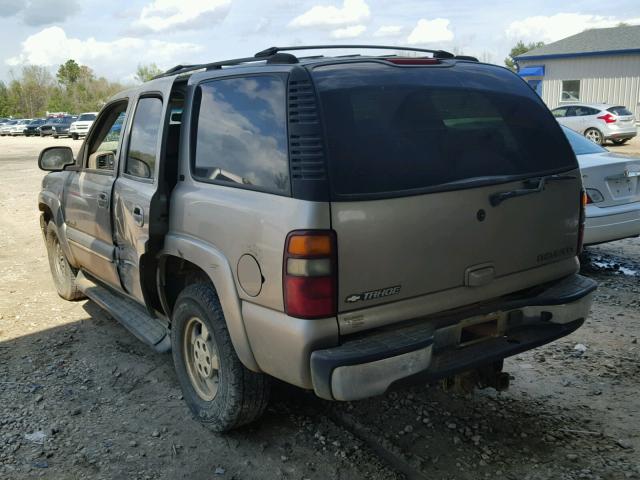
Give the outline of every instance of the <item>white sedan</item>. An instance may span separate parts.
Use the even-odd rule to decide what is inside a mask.
[[[577,157],[582,174],[583,184],[587,194],[586,218],[584,240],[584,245],[592,245],[640,235],[640,159],[628,157],[612,153],[563,125],[564,131]]]

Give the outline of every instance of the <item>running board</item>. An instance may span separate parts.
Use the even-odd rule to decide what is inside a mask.
[[[115,293],[108,288],[95,283],[79,271],[76,281],[79,290],[100,307],[105,310],[140,340],[158,352],[164,353],[170,350],[171,346],[169,329],[159,320],[150,316],[147,311],[136,302],[121,294]]]

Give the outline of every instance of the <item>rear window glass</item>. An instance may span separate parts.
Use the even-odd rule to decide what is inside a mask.
[[[598,153],[602,153],[607,151],[607,150],[584,137],[584,136],[566,127],[562,127],[563,130],[575,154],[578,155]]]
[[[616,115],[624,116],[633,115],[633,113],[625,107],[623,106],[615,106],[608,109],[607,110],[607,111]]]
[[[474,180],[490,182],[568,170],[578,165],[557,123],[527,85],[501,69],[486,69],[468,74],[456,73],[453,68],[401,68],[369,63],[317,67],[313,74],[320,97],[326,135],[332,186],[334,195],[378,196],[417,193],[431,189],[442,189],[452,184]]]

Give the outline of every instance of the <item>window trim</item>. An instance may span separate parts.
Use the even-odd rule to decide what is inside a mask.
[[[289,73],[279,72],[259,72],[261,73],[239,74],[203,79],[194,86],[194,93],[191,101],[190,116],[189,157],[189,174],[192,180],[196,182],[217,185],[226,187],[252,191],[287,197],[293,197],[293,192],[290,168],[289,135],[288,109],[289,105],[287,92],[288,90],[288,79]],[[233,79],[246,79],[256,77],[276,77],[281,80],[284,88],[285,112],[285,136],[287,140],[286,149],[287,173],[289,177],[289,192],[278,191],[259,186],[240,184],[221,180],[207,179],[195,175],[196,148],[197,144],[198,125],[202,94],[202,85],[210,84],[216,82]]]
[[[121,167],[119,164],[119,176],[143,183],[151,184],[155,184],[156,178],[156,167],[160,160],[160,152],[158,147],[160,142],[162,142],[163,132],[165,121],[163,114],[160,119],[159,134],[156,143],[156,161],[154,165],[153,177],[151,178],[139,177],[126,172],[126,168],[130,149],[131,137],[132,131],[134,126],[135,118],[141,100],[148,98],[156,98],[161,100],[163,112],[165,107],[164,98],[160,92],[145,92],[139,96],[136,100],[134,109],[131,114],[131,118],[130,125],[126,133],[126,152]]]
[[[87,137],[82,147],[82,160],[81,165],[78,166],[78,171],[95,174],[108,175],[116,178],[120,164],[119,160],[123,145],[124,139],[124,135],[121,135],[118,142],[118,147],[115,153],[115,162],[114,169],[109,171],[89,168],[87,165],[90,154],[89,152],[90,138]],[[103,107],[96,117],[94,124],[100,120],[101,120],[107,110],[119,103],[126,103],[126,107],[124,111],[125,117],[123,124],[123,129],[126,127],[127,119],[126,115],[130,107],[130,97],[123,97],[114,100]],[[90,133],[94,135],[97,130],[92,125]]]

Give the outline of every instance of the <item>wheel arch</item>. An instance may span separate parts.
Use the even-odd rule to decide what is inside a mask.
[[[213,246],[195,238],[176,234],[169,234],[165,237],[163,249],[159,255],[157,278],[158,293],[164,310],[170,316],[177,297],[180,291],[189,284],[202,280],[209,281],[218,295],[232,343],[237,354],[242,363],[249,369],[256,372],[261,371],[257,364],[252,351],[243,321],[240,300],[237,293],[232,270],[229,263],[222,253]]]
[[[56,230],[56,234],[69,263],[75,268],[78,268],[78,264],[71,250],[67,241],[64,220],[59,200],[55,195],[46,191],[39,193],[38,202],[38,208],[41,213],[41,227],[43,235],[45,235],[50,221],[54,223]]]

